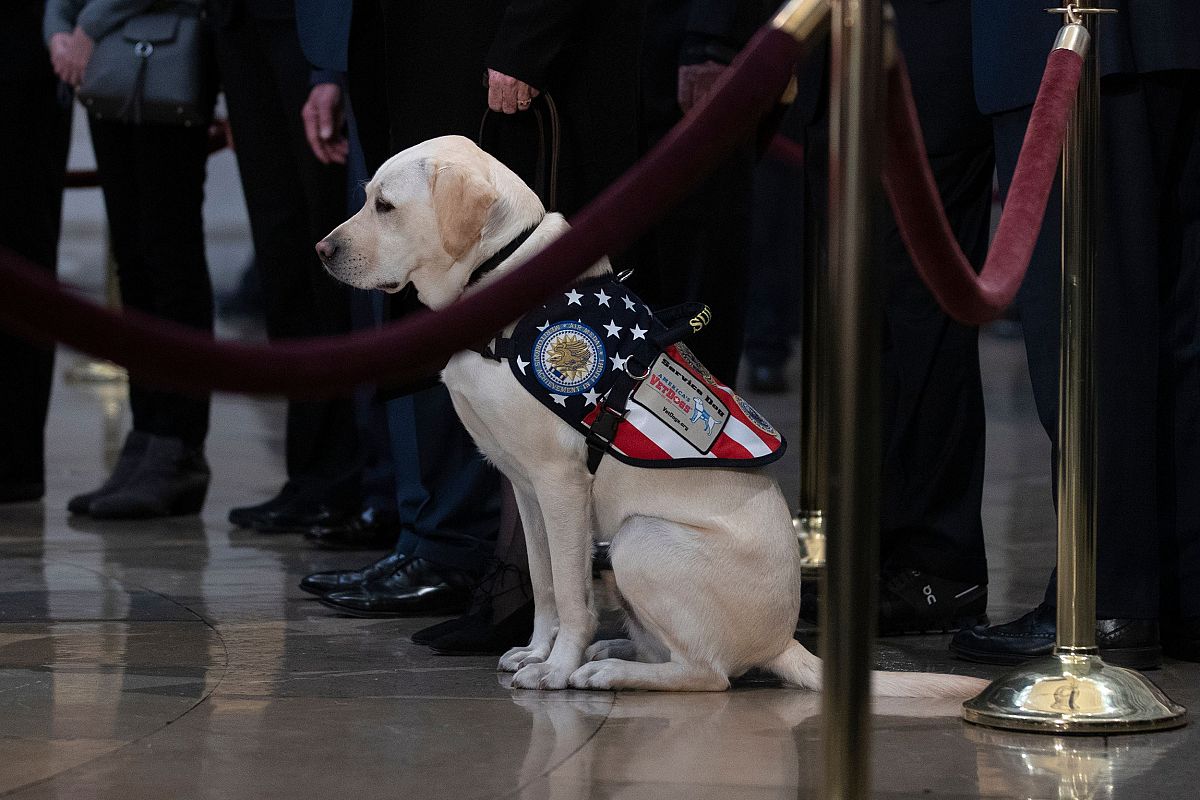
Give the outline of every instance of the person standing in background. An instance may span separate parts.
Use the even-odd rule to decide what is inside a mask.
[[[807,206],[804,187],[803,165],[795,161],[803,157],[803,147],[798,144],[777,155],[769,148],[754,170],[753,185],[748,302],[744,347],[744,355],[748,370],[747,390],[774,395],[787,391],[785,367],[792,353],[792,339],[799,333],[802,304],[802,275],[815,254],[805,249],[806,215],[813,213]],[[803,138],[803,118],[794,107],[782,118],[776,141],[798,141]]]
[[[880,197],[875,255],[881,275],[883,415],[879,634],[884,635],[951,630],[986,622],[988,573],[981,515],[985,457],[985,419],[976,327],[959,324],[945,314],[916,272],[893,216]],[[976,107],[971,67],[970,9],[959,0],[895,0],[896,25],[932,171],[955,238],[971,264],[978,268],[986,258],[992,200],[994,154],[988,120]],[[805,168],[808,196],[822,236],[827,236],[829,168],[827,50],[821,50],[802,68],[798,105],[808,119]],[[815,622],[819,610],[806,582],[801,616]],[[828,269],[825,264],[805,264],[806,268]]]
[[[122,305],[211,334],[213,323],[212,289],[205,254],[202,208],[208,149],[207,125],[136,123],[90,116],[89,124],[107,216]],[[97,490],[70,498],[68,511],[98,518],[136,518],[199,513],[211,478],[203,450],[209,423],[210,395],[182,394],[150,387],[133,378],[129,388],[133,424],[110,478]],[[147,5],[123,0],[50,0],[46,6],[44,31],[55,70],[65,84],[77,89],[83,79],[96,42],[117,29]],[[216,96],[211,93],[205,98],[210,114]]]
[[[1190,0],[1112,0],[1100,4],[1118,11],[1099,20],[1101,218],[1095,275],[1095,366],[1098,466],[1096,500],[1097,573],[1096,638],[1102,657],[1120,666],[1148,669],[1160,665],[1163,653],[1200,661],[1200,464],[1200,5]],[[976,1],[972,3],[976,92],[981,110],[991,115],[1002,196],[1008,192],[1044,66],[1062,20],[1034,0]],[[1017,298],[1035,402],[1052,447],[1051,470],[1056,470],[1060,316],[1060,189],[1056,186],[1030,266]],[[1052,574],[1042,604],[1015,621],[959,632],[950,646],[963,659],[1013,665],[1052,652],[1056,631],[1056,578]]]
[[[301,115],[310,90],[310,69],[299,44],[292,0],[210,0],[209,16],[215,39],[216,62],[226,101],[266,306],[266,331],[272,340],[344,333],[351,329],[349,290],[326,275],[312,246],[345,218],[345,173],[343,165],[318,161],[308,146]],[[233,524],[263,532],[303,532],[317,527],[330,529],[353,526],[360,509],[361,446],[350,396],[319,400],[293,400],[288,403],[285,450],[287,480],[276,496],[261,504],[231,509],[229,519]]]
[[[630,283],[651,306],[664,307],[687,301],[704,302],[713,310],[712,322],[687,342],[712,373],[735,388],[742,349],[749,275],[750,217],[754,151],[749,138],[643,238],[639,270]],[[648,0],[642,58],[640,123],[643,149],[649,149],[703,99],[737,53],[778,4],[767,0]]]
[[[0,29],[0,107],[8,110],[0,121],[0,209],[0,244],[53,273],[56,269],[64,177],[69,144],[71,108],[70,93],[61,90],[42,37],[45,0],[17,0],[6,9],[6,22]],[[42,498],[45,489],[44,432],[53,374],[54,346],[38,346],[2,331],[0,335],[0,367],[4,387],[0,392],[0,503],[26,502]]]

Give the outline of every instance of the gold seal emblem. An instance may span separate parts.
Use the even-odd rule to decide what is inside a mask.
[[[573,321],[563,321],[550,326],[540,334],[534,344],[531,361],[538,381],[553,393],[570,395],[581,393],[593,387],[599,380],[606,364],[606,355],[603,344],[594,330],[581,323]]]
[[[569,381],[577,381],[590,370],[593,358],[591,349],[587,342],[577,336],[567,335],[554,341],[547,350],[546,361],[549,366],[553,368]]]

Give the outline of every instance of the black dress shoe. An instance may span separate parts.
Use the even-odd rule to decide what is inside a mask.
[[[401,527],[398,515],[394,510],[383,510],[368,505],[346,520],[343,526],[325,526],[312,528],[305,533],[306,540],[320,548],[334,550],[366,550],[389,549],[394,546],[399,536]]]
[[[949,632],[986,623],[987,585],[964,583],[942,579],[919,570],[918,569],[885,570],[881,576],[878,623],[878,636],[891,636],[936,632]],[[817,625],[819,617],[819,600],[816,581],[809,581],[802,584],[801,605],[801,619]]]
[[[787,391],[787,383],[784,370],[782,365],[751,365],[749,379],[749,390],[757,393],[768,394],[781,393]]]
[[[334,530],[347,530],[358,511],[354,507],[311,498],[303,495],[296,495],[280,502],[270,501],[259,506],[235,509],[230,511],[230,521],[241,527],[248,527],[260,533],[303,533],[313,529]]]
[[[365,582],[389,575],[408,557],[401,553],[393,552],[380,559],[359,569],[318,572],[307,576],[298,584],[302,590],[320,596],[339,591],[355,588]]]
[[[1051,655],[1056,641],[1056,608],[1043,604],[1013,622],[994,626],[980,626],[957,633],[950,643],[950,650],[965,660],[1002,665],[1018,665],[1037,657]],[[1162,649],[1159,643],[1158,622],[1150,620],[1115,619],[1096,620],[1096,640],[1102,657],[1108,664],[1135,669],[1155,669],[1161,665]]]
[[[501,655],[514,646],[528,644],[532,635],[534,616],[534,603],[531,599],[502,619],[496,620],[489,605],[451,622],[459,623],[451,628],[448,623],[442,623],[445,627],[435,635],[427,628],[426,643],[435,652],[442,655]],[[417,633],[412,640],[417,641]]]
[[[1200,616],[1165,619],[1162,626],[1162,644],[1164,653],[1173,658],[1194,662],[1200,662]]]
[[[365,582],[353,588],[331,593],[321,598],[321,603],[342,613],[358,617],[398,617],[460,613],[469,606],[471,580],[463,573],[452,570],[440,569],[424,559],[408,558],[401,561],[391,574]]]
[[[232,525],[242,528],[254,528],[256,521],[264,519],[266,514],[282,507],[295,501],[299,494],[294,484],[288,483],[282,489],[278,495],[260,504],[232,508],[229,512],[228,519]]]
[[[471,655],[500,654],[517,645],[527,644],[532,634],[534,607],[527,568],[498,558],[491,559],[485,574],[473,591],[471,609],[466,615],[439,623],[415,632],[410,638],[413,643],[431,646],[437,653],[445,655]]]

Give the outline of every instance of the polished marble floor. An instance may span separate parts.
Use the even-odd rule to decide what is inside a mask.
[[[115,453],[128,418],[121,388],[59,382],[49,425],[49,489],[44,503],[0,507],[0,798],[304,798],[402,796],[429,798],[775,798],[816,796],[821,748],[820,698],[751,679],[720,695],[513,691],[491,658],[437,657],[406,639],[429,620],[373,621],[337,618],[295,586],[311,570],[357,564],[364,555],[313,552],[294,536],[264,536],[231,529],[224,519],[228,507],[267,496],[280,482],[280,402],[223,396],[215,402],[209,452],[216,478],[202,517],[107,525],[68,517],[65,498],[98,482]],[[888,700],[877,705],[872,760],[878,797],[1131,798],[1195,796],[1200,729],[1111,738],[1060,738],[992,732],[959,721],[956,704]],[[1036,602],[1053,551],[1045,442],[1033,419],[1019,341],[989,334],[984,341],[991,448],[985,516],[992,564],[991,613],[998,619]],[[878,656],[883,666],[947,670],[989,677],[997,671],[952,660],[943,635],[880,640]],[[1170,661],[1151,677],[1180,703],[1200,704],[1200,666]],[[795,439],[796,395],[754,400]],[[787,492],[794,493],[798,474],[794,458],[777,468]],[[69,367],[77,356],[64,353],[59,367]]]

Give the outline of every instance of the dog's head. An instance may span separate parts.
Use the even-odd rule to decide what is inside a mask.
[[[435,309],[448,305],[462,294],[474,269],[511,239],[539,221],[545,212],[535,193],[506,167],[463,136],[445,136],[423,142],[392,157],[379,169],[366,188],[366,201],[362,209],[315,246],[327,271],[336,278],[358,288],[397,292],[412,282],[424,304]]]

